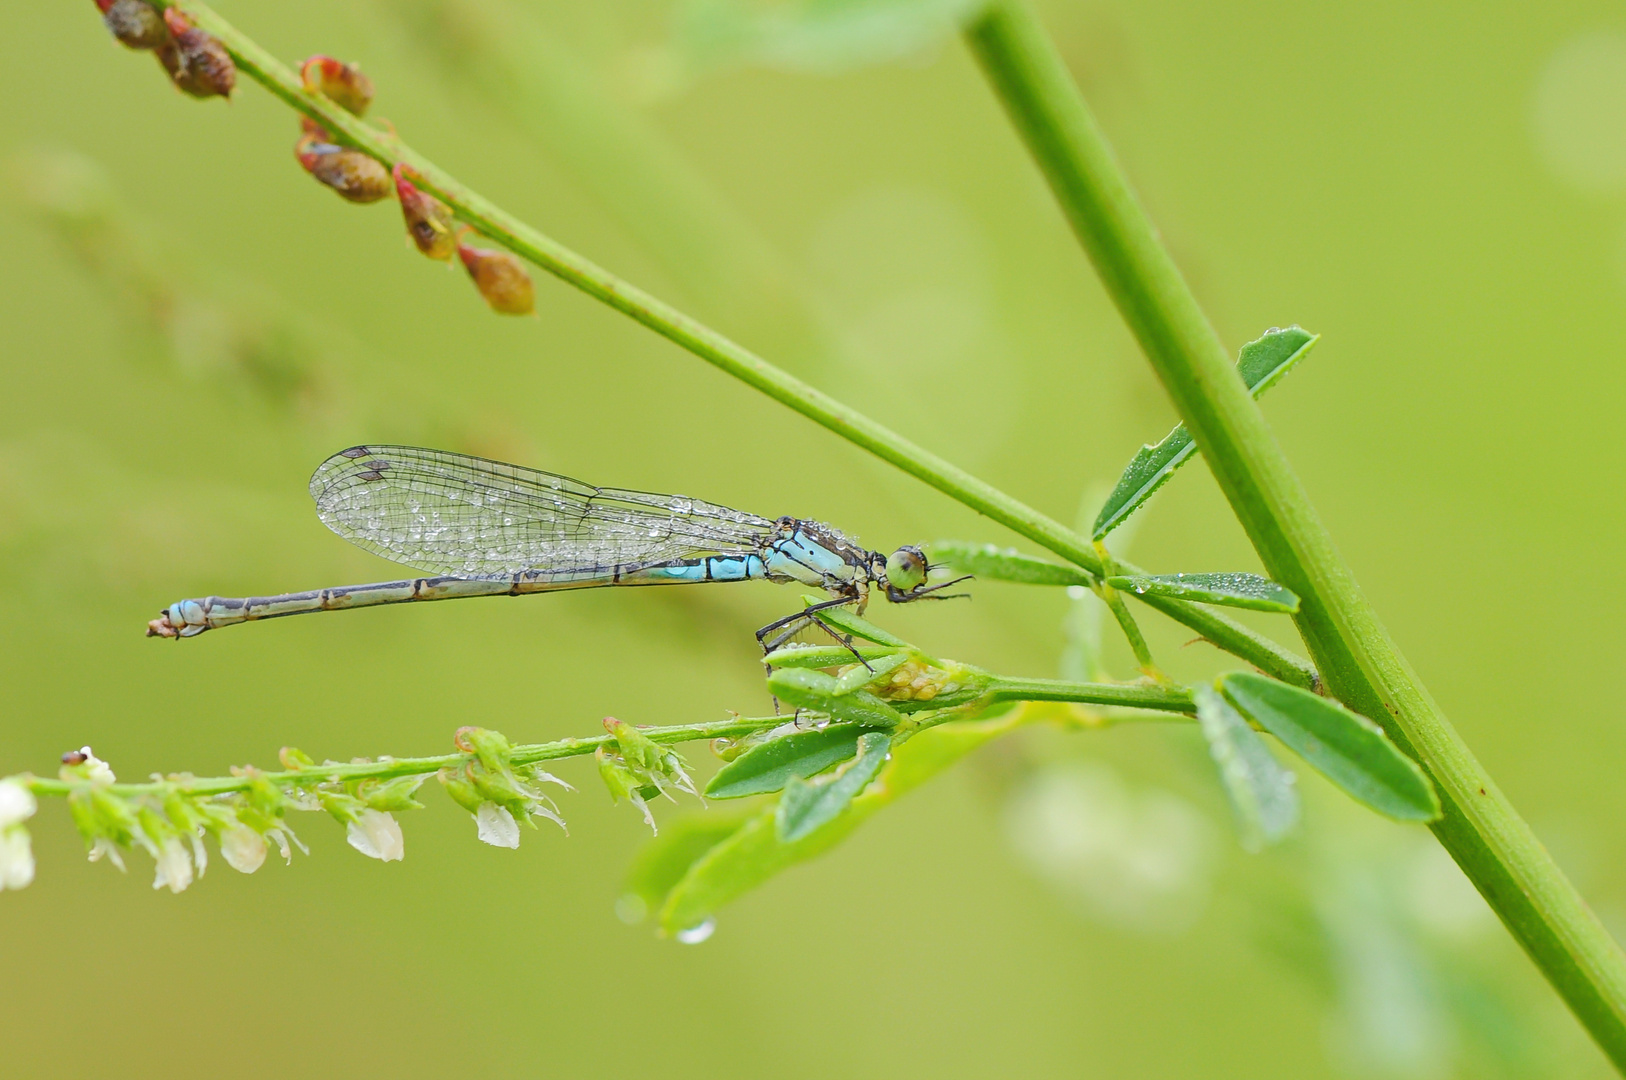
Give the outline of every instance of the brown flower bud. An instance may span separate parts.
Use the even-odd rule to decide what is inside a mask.
[[[324,55],[315,55],[306,60],[301,68],[302,83],[307,92],[324,94],[346,110],[359,117],[365,113],[374,96],[373,82],[355,66]]]
[[[526,315],[534,312],[534,288],[529,274],[519,259],[505,251],[476,248],[463,243],[460,237],[457,249],[458,254],[475,285],[493,311],[501,314]]]
[[[165,9],[164,18],[172,37],[170,45],[158,48],[158,57],[177,87],[192,96],[202,98],[213,96],[229,97],[235,85],[236,68],[227,51],[218,39],[193,25],[189,19],[175,7]]]
[[[458,238],[454,231],[455,219],[450,209],[438,199],[418,189],[409,178],[409,172],[403,164],[397,164],[393,171],[394,180],[409,237],[421,253],[434,259],[448,262],[458,247]]]
[[[307,172],[349,201],[360,203],[371,203],[387,197],[391,189],[391,177],[380,162],[363,152],[319,141],[307,134],[296,143],[296,157]]]
[[[163,18],[155,8],[144,0],[96,0],[97,7],[101,11],[104,23],[116,39],[131,49],[150,50],[162,47],[170,42],[170,33]]]

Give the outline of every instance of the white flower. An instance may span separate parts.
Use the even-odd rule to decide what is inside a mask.
[[[400,861],[404,856],[404,841],[398,821],[390,813],[371,809],[362,809],[356,821],[348,823],[347,838],[351,846],[366,856],[385,861]]]
[[[79,752],[85,759],[82,763],[90,780],[96,783],[112,784],[116,781],[116,777],[108,763],[97,757],[88,745],[80,748]]]
[[[508,809],[493,802],[484,802],[479,807],[475,817],[479,839],[489,845],[513,849],[518,847],[520,839],[519,826]]]
[[[194,877],[192,854],[179,836],[170,834],[161,841],[156,859],[156,870],[153,889],[168,887],[173,894],[183,891],[192,884]]]
[[[291,865],[291,855],[290,842],[299,848],[302,853],[309,855],[308,849],[285,823],[266,832],[266,838],[276,843],[285,863]]]
[[[109,858],[110,862],[122,872],[126,869],[120,852],[115,844],[107,837],[96,837],[88,854],[88,860],[92,862],[98,861],[105,856]]]
[[[239,823],[222,831],[219,837],[220,854],[232,868],[243,873],[254,873],[263,863],[267,854],[266,838],[255,830]]]
[[[29,790],[15,781],[0,781],[0,830],[18,824],[33,816],[37,808],[35,798]]]
[[[14,824],[0,830],[0,892],[6,889],[19,890],[32,883],[35,872],[35,864],[31,849],[29,832],[20,825]]]

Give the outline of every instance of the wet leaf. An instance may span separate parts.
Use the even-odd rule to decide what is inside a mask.
[[[776,833],[781,842],[792,843],[810,835],[842,813],[875,777],[884,764],[891,741],[890,736],[870,731],[858,740],[858,756],[832,777],[815,781],[796,778],[787,783],[776,812]]]
[[[1256,574],[1235,572],[1231,573],[1190,573],[1151,576],[1145,575],[1112,577],[1106,583],[1115,589],[1140,595],[1157,595],[1204,603],[1271,612],[1296,613],[1299,608],[1299,598],[1289,590],[1275,582]]]
[[[995,718],[954,723],[922,732],[896,748],[875,782],[853,800],[847,811],[820,830],[793,843],[781,842],[775,831],[776,806],[769,805],[748,818],[734,833],[700,857],[671,891],[659,916],[663,933],[672,934],[705,921],[719,909],[789,866],[814,858],[837,845],[876,812],[953,765],[971,751],[1022,723],[1023,713],[1012,709]]]
[[[1157,444],[1143,446],[1133,459],[1102,507],[1093,528],[1092,539],[1101,540],[1144,504],[1159,487],[1196,452],[1195,443],[1182,423]],[[1240,349],[1237,372],[1256,398],[1274,385],[1306,355],[1320,338],[1295,326],[1284,330],[1273,330]]]
[[[679,815],[663,822],[663,831],[640,849],[626,875],[621,896],[617,902],[617,911],[626,922],[639,923],[650,912],[658,911],[675,885],[682,879],[692,865],[719,843],[734,834],[756,811],[736,809],[732,811],[712,810]]]
[[[793,778],[807,778],[855,756],[863,729],[857,725],[845,724],[794,733],[756,745],[718,771],[707,785],[703,794],[718,799],[736,798],[779,791]]]
[[[978,579],[1051,586],[1091,585],[1090,575],[1078,568],[1030,556],[1008,548],[1002,549],[990,544],[975,544],[963,541],[943,540],[928,545],[926,549],[929,563],[946,565],[956,571],[975,575]]]
[[[852,663],[854,659],[854,650],[841,645],[792,645],[775,650],[763,658],[770,667],[821,668],[836,667]],[[901,654],[896,647],[868,645],[856,645],[856,652],[873,665],[877,661]]]
[[[1385,815],[1403,821],[1431,821],[1440,817],[1440,805],[1432,784],[1417,764],[1403,754],[1377,725],[1334,701],[1255,673],[1231,673],[1219,680],[1225,695],[1240,710],[1300,755],[1304,760],[1353,797]]]
[[[1207,686],[1193,688],[1200,725],[1234,811],[1243,848],[1253,852],[1284,837],[1298,819],[1299,803],[1293,772],[1283,767],[1248,723],[1219,693]]]
[[[870,727],[892,727],[902,721],[902,715],[874,694],[861,690],[843,693],[836,678],[817,670],[794,668],[774,670],[767,679],[768,689],[774,697],[797,708],[812,710],[826,714],[839,721],[855,723]]]
[[[911,648],[910,643],[871,623],[844,607],[833,607],[818,612],[812,617],[838,631],[877,644],[901,648]],[[822,602],[826,599],[803,594],[803,602],[809,606]]]

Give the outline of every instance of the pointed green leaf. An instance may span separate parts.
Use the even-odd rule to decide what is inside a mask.
[[[662,821],[662,831],[641,848],[628,870],[616,908],[623,920],[630,923],[640,922],[651,912],[659,910],[674,887],[688,872],[691,866],[718,844],[732,836],[755,811],[729,811],[715,810],[682,814]]]
[[[793,843],[811,834],[841,814],[875,777],[884,764],[891,741],[889,736],[876,732],[868,732],[859,739],[857,757],[830,778],[813,781],[797,778],[787,783],[776,812],[776,832],[780,842]]]
[[[1144,446],[1135,456],[1101,509],[1093,529],[1093,539],[1101,540],[1145,503],[1157,489],[1197,451],[1194,441],[1182,423],[1157,444]],[[1271,331],[1240,349],[1237,371],[1256,398],[1274,385],[1306,355],[1319,338],[1295,326]]]
[[[669,894],[659,919],[664,933],[671,934],[702,923],[725,904],[746,893],[789,866],[811,859],[839,844],[873,814],[950,767],[968,753],[1022,723],[1022,715],[1013,708],[997,718],[953,723],[922,732],[895,749],[877,781],[855,798],[846,812],[815,833],[791,844],[780,841],[776,832],[777,806],[767,806],[745,821],[735,832],[696,861]]]
[[[842,666],[853,662],[855,650],[837,644],[833,645],[798,645],[788,646],[775,650],[764,657],[764,662],[771,667],[826,668]],[[872,665],[877,661],[896,655],[901,655],[896,647],[868,645],[856,645],[856,652]]]
[[[842,724],[790,734],[755,746],[719,770],[705,787],[704,795],[720,799],[736,798],[779,791],[793,778],[807,778],[855,756],[863,729],[856,725]]]
[[[1081,569],[1030,556],[1008,548],[1002,549],[990,544],[975,544],[963,541],[943,540],[930,544],[925,549],[930,563],[945,565],[958,572],[971,574],[980,579],[1050,586],[1091,585],[1091,577]]]
[[[1207,685],[1193,688],[1199,723],[1236,816],[1242,847],[1253,852],[1282,838],[1298,820],[1299,807],[1295,775],[1277,761],[1260,737],[1225,699]]]
[[[871,623],[844,607],[833,607],[816,612],[812,617],[836,630],[863,640],[882,645],[903,648],[912,648],[908,642]],[[810,607],[827,599],[804,594],[803,599],[805,605]]]
[[[1255,673],[1231,673],[1220,679],[1221,688],[1233,704],[1351,796],[1383,814],[1402,821],[1432,821],[1440,817],[1440,805],[1432,784],[1418,765],[1400,751],[1376,724],[1331,700]]]
[[[1158,595],[1211,604],[1271,612],[1297,613],[1300,599],[1291,591],[1271,580],[1254,574],[1237,572],[1233,573],[1188,573],[1168,575],[1139,575],[1108,578],[1107,584],[1115,589],[1140,595]]]
[[[773,696],[795,707],[824,713],[839,721],[856,723],[870,727],[892,727],[902,721],[902,716],[887,703],[868,691],[841,693],[837,679],[821,671],[797,668],[784,668],[773,671],[767,678],[768,689]]]

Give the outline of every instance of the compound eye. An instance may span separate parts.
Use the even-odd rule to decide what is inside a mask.
[[[886,574],[888,583],[895,588],[905,592],[913,591],[925,583],[927,576],[927,560],[922,550],[915,546],[904,546],[895,551],[886,561]]]

